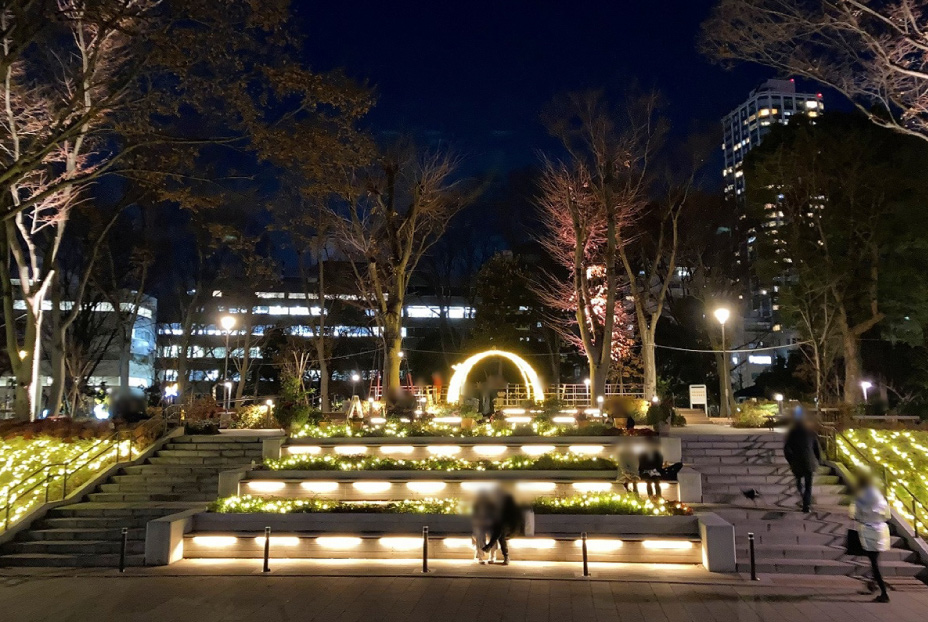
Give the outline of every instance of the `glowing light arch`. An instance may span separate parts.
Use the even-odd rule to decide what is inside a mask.
[[[455,371],[449,383],[447,397],[447,403],[458,403],[461,398],[461,392],[468,375],[476,364],[488,357],[497,356],[503,357],[515,364],[522,376],[527,388],[529,399],[538,402],[544,401],[544,388],[536,372],[526,361],[517,355],[509,352],[497,350],[490,350],[473,355],[463,362],[453,366]]]

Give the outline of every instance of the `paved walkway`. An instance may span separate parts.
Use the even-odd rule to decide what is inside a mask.
[[[922,622],[928,609],[928,587],[916,582],[898,582],[889,605],[870,604],[870,597],[858,594],[861,583],[845,578],[775,576],[752,583],[743,577],[711,575],[696,568],[626,566],[607,570],[594,568],[594,578],[571,577],[558,567],[530,567],[523,564],[490,568],[458,564],[433,566],[434,572],[423,576],[408,562],[396,562],[381,569],[383,576],[353,576],[351,564],[312,564],[277,561],[268,576],[252,563],[218,561],[207,564],[182,563],[168,568],[152,569],[131,568],[122,576],[111,570],[70,571],[7,569],[0,571],[0,610],[10,622],[75,622],[113,620],[134,622],[335,621],[472,622],[517,620],[571,622],[608,620],[660,622],[711,622],[809,620],[816,622]],[[558,571],[562,578],[545,578]]]

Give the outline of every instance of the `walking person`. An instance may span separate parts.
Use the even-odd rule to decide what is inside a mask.
[[[787,434],[784,446],[784,455],[795,478],[798,492],[801,499],[802,512],[807,513],[811,511],[813,478],[821,460],[821,450],[816,434],[801,418],[797,417]]]
[[[855,522],[861,548],[864,555],[869,559],[873,576],[868,586],[872,593],[878,588],[880,593],[873,601],[880,603],[889,603],[887,587],[882,575],[879,564],[880,553],[890,549],[891,543],[888,521],[891,517],[891,510],[884,496],[868,474],[859,478],[855,501],[850,507],[850,516]]]

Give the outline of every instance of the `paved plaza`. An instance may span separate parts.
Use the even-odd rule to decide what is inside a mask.
[[[5,622],[71,621],[194,622],[257,621],[445,621],[478,622],[494,620],[556,621],[643,620],[650,622],[710,622],[807,620],[817,622],[923,622],[928,608],[928,587],[911,579],[897,581],[890,605],[870,604],[870,597],[859,593],[863,584],[847,577],[767,576],[755,583],[740,575],[712,575],[696,567],[617,566],[593,568],[593,577],[586,580],[562,565],[515,564],[508,568],[436,563],[425,577],[414,564],[402,561],[359,570],[357,565],[334,562],[328,564],[277,561],[268,576],[252,563],[230,562],[193,563],[188,561],[163,569],[129,569],[123,576],[111,570],[0,570],[0,611]]]

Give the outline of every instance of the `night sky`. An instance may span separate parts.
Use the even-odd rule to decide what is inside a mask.
[[[378,103],[368,120],[371,130],[385,138],[394,132],[411,133],[424,142],[445,141],[464,157],[472,170],[500,174],[538,162],[538,150],[552,146],[538,120],[542,107],[558,92],[600,88],[619,97],[630,80],[663,93],[669,106],[667,113],[676,131],[684,134],[695,127],[713,127],[761,81],[773,75],[769,69],[743,65],[732,72],[713,64],[694,49],[699,26],[713,5],[712,0],[655,0],[648,2],[572,0],[429,2],[393,2],[354,0],[347,2],[299,2],[300,29],[306,34],[306,58],[315,69],[343,68],[350,76],[369,80],[377,89]]]

